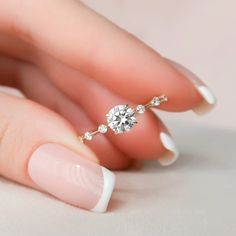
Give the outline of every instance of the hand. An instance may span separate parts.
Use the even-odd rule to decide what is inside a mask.
[[[81,143],[77,136],[88,130],[92,130],[105,121],[105,115],[114,105],[123,104],[141,104],[147,102],[154,96],[164,94],[168,96],[169,101],[161,105],[160,109],[172,112],[177,112],[191,110],[202,112],[210,109],[215,104],[215,98],[207,87],[189,71],[180,65],[164,58],[134,37],[77,1],[73,0],[10,0],[1,2],[0,15],[0,85],[15,87],[22,91],[26,97],[25,99],[14,90],[1,87],[0,103],[0,174],[5,177],[38,190],[45,191],[66,202],[85,209],[101,212],[106,210],[114,185],[114,174],[106,169],[124,169],[130,166],[133,160],[158,160],[163,165],[168,165],[175,161],[178,155],[177,149],[165,125],[150,111],[139,117],[139,124],[131,132],[121,135],[115,135],[111,133],[104,135],[97,135],[92,142]]]

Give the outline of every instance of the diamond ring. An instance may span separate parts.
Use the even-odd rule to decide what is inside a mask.
[[[163,95],[162,95],[158,97],[154,97],[151,101],[146,104],[142,105],[138,105],[134,108],[132,108],[128,105],[127,104],[123,105],[118,105],[114,107],[106,114],[107,120],[107,124],[100,124],[96,130],[94,131],[89,131],[85,132],[81,137],[80,135],[80,139],[83,143],[86,140],[91,141],[96,134],[105,134],[110,128],[115,134],[119,134],[124,133],[129,131],[137,124],[137,120],[136,115],[138,114],[142,114],[148,109],[159,106],[160,104],[168,101],[168,100],[167,96]]]

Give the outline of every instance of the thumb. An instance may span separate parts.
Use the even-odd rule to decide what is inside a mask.
[[[105,212],[114,187],[115,179],[114,174],[105,168],[99,165],[95,154],[87,147],[79,141],[77,136],[72,127],[63,118],[51,111],[37,104],[26,99],[8,95],[4,93],[0,93],[0,174],[3,176],[12,180],[39,190],[47,192],[68,203],[82,208],[98,212]]]

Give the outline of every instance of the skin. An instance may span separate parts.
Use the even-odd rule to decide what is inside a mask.
[[[77,136],[88,130],[92,130],[100,123],[105,122],[104,116],[111,107],[118,104],[135,104],[148,102],[154,95],[168,94],[169,102],[161,105],[160,109],[172,112],[177,112],[190,110],[202,103],[202,98],[191,81],[178,71],[163,57],[133,36],[119,28],[78,1],[74,0],[41,0],[9,0],[1,1],[0,16],[0,84],[17,88],[22,91],[28,99],[24,99],[2,93],[0,95],[0,174],[14,181],[36,188],[30,179],[27,172],[27,164],[33,149],[42,143],[51,142],[61,143],[90,159],[110,169],[124,169],[130,166],[134,160],[151,160],[160,158],[166,151],[160,140],[160,131],[168,132],[164,124],[150,110],[139,118],[140,124],[129,133],[122,135],[109,134],[96,136],[93,142],[84,145],[79,142]]]

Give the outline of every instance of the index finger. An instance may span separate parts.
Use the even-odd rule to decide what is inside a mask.
[[[77,69],[95,79],[113,91],[126,98],[135,102],[140,102],[145,101],[156,95],[165,94],[169,97],[169,102],[162,106],[162,109],[173,111],[183,111],[197,107],[205,101],[211,105],[215,103],[214,98],[210,91],[202,82],[196,83],[188,79],[188,74],[178,69],[149,47],[128,33],[77,1],[68,0],[54,1],[48,1],[15,0],[3,4],[6,5],[0,11],[5,17],[6,22],[13,24],[16,30],[12,33],[18,33],[25,40],[55,57],[69,66]],[[20,8],[12,7],[20,2],[23,2]]]

